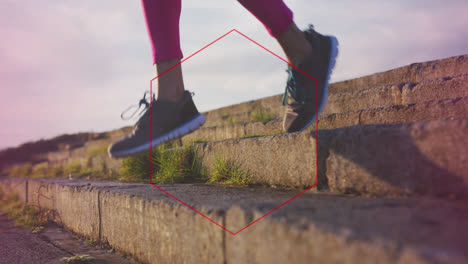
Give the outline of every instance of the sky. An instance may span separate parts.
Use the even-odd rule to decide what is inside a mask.
[[[78,1],[50,0],[1,0],[0,5],[0,79],[1,83],[0,110],[0,149],[15,146],[28,141],[51,138],[64,133],[99,132],[131,125],[137,120],[122,121],[119,114],[130,105],[135,104],[149,87],[151,78],[155,77],[150,45],[140,1],[116,0],[82,0]],[[331,82],[354,78],[418,62],[444,58],[468,53],[468,2],[463,0],[414,0],[410,1],[364,0],[284,0],[293,12],[296,24],[303,29],[312,23],[320,33],[336,35],[340,43],[340,52]],[[286,64],[236,33],[232,33],[187,61],[182,66],[186,89],[195,92],[194,101],[201,112],[241,102],[282,93],[286,82]],[[235,28],[280,56],[285,57],[280,47],[255,17],[234,0],[185,0],[182,4],[180,27],[182,52],[187,57],[217,38]]]

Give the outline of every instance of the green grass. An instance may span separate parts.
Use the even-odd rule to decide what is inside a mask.
[[[64,167],[60,164],[47,164],[45,163],[34,166],[34,167],[29,163],[21,165],[16,165],[11,168],[8,176],[14,178],[20,177],[41,178],[47,178],[64,177],[70,175],[78,177],[89,175],[95,171],[87,166],[81,166],[80,162],[75,161],[68,164]]]
[[[107,153],[107,147],[108,149],[107,143],[106,145],[96,146],[89,147],[86,151],[88,157],[90,157],[100,155],[106,155]]]
[[[252,173],[248,170],[243,169],[240,163],[234,160],[227,160],[220,157],[216,157],[215,165],[207,182],[208,183],[217,183],[225,185],[247,185],[251,182],[252,178]]]
[[[251,135],[249,136],[245,136],[238,139],[243,139],[254,138],[263,137],[267,135]]]
[[[25,177],[30,176],[30,175],[32,172],[32,166],[30,163],[27,163],[19,165],[14,165],[11,169],[9,175],[9,177],[17,178],[18,177]]]
[[[68,257],[64,257],[59,260],[64,263],[76,264],[93,263],[91,262],[95,260],[95,258],[89,255],[76,255],[78,256]]]
[[[128,182],[149,182],[150,176],[151,165],[150,154],[149,152],[144,152],[144,153],[123,159],[121,166],[121,171],[120,169],[122,175],[121,180]],[[153,161],[156,157],[156,150],[153,153]]]
[[[153,176],[153,183],[160,184],[168,184],[198,182],[213,183],[225,185],[248,185],[252,180],[252,174],[249,170],[243,169],[240,163],[234,160],[227,160],[223,158],[217,157],[214,167],[209,176],[202,162],[202,158],[194,145],[192,145],[179,149],[170,149],[166,146],[159,146],[153,150],[152,160],[150,160],[150,153],[148,152],[135,156],[124,159],[121,168],[122,176],[121,180],[129,182],[150,182],[150,167],[152,164]]]
[[[19,207],[21,207],[21,202],[17,194],[16,193],[4,194],[3,191],[0,195],[0,211],[7,212],[8,212],[13,209]]]
[[[193,145],[179,149],[170,149],[173,146],[163,145],[153,149],[152,160],[150,157],[150,153],[149,151],[133,157],[128,157],[123,160],[121,168],[122,176],[121,180],[132,182],[150,182],[150,172],[152,168],[153,182],[161,184],[166,183],[197,182],[202,181],[204,173],[199,155]]]
[[[222,119],[225,120],[229,117],[229,113],[222,113],[221,116]]]
[[[80,173],[82,169],[82,166],[80,162],[76,161],[75,161],[67,164],[64,168],[65,177],[66,176],[70,175],[68,174],[76,175]]]
[[[64,169],[62,165],[58,165],[54,166],[50,169],[51,177],[63,177],[64,175]]]
[[[48,165],[44,163],[37,165],[34,168],[33,166],[32,172],[30,176],[33,178],[42,178],[49,177],[50,174],[49,171]]]
[[[86,161],[84,166],[78,161],[74,161],[67,164],[63,169],[63,175],[61,176],[69,176],[78,177],[78,178],[92,175],[96,173],[98,173],[98,171],[92,168],[92,166],[91,157],[88,157]]]
[[[251,121],[256,122],[267,122],[275,119],[276,118],[275,115],[267,111],[265,111],[262,109],[261,109],[253,112],[252,113],[250,117],[251,117]]]
[[[229,119],[226,123],[229,125],[233,125],[243,123],[243,122],[235,118],[229,118]]]
[[[0,211],[6,212],[9,219],[15,219],[15,225],[20,226],[31,229],[34,233],[38,233],[43,231],[44,227],[51,219],[52,210],[48,210],[40,209],[36,207],[29,205],[23,205],[18,196],[17,193],[11,193],[7,195],[0,193]]]
[[[206,143],[210,142],[206,140],[202,140],[198,139],[199,140],[195,140],[191,143],[194,144]]]

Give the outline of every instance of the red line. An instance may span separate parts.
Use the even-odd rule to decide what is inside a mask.
[[[153,133],[152,128],[152,107],[153,99],[152,101],[153,96],[152,87],[153,89],[152,82],[153,81],[150,81],[151,85],[150,86],[150,123],[150,181],[151,185],[153,181],[152,172],[153,172],[152,165],[152,155],[153,151],[152,138]]]
[[[301,192],[278,206],[266,214],[252,222],[238,231],[234,233],[198,211],[192,207],[177,198],[153,183],[152,171],[152,102],[152,88],[153,88],[152,84],[154,80],[176,67],[178,65],[184,62],[213,44],[226,36],[234,31],[246,38],[276,57],[285,62],[292,67],[293,67],[316,81],[316,112],[318,112],[318,80],[311,76],[306,73],[271,51],[258,43],[252,39],[235,29],[233,29],[221,36],[191,55],[164,72],[151,79],[150,84],[150,94],[151,98],[150,103],[150,119],[151,117],[150,126],[150,145],[151,149],[150,154],[150,184],[179,202],[216,225],[231,234],[236,235],[247,228],[264,218],[301,195],[314,187],[318,185],[318,114],[316,120],[316,183]]]
[[[192,57],[205,49],[213,44],[219,40],[223,38],[234,31],[236,31],[237,30],[233,29],[232,30],[226,33],[220,37],[216,39],[202,48],[186,58],[182,60],[178,63],[173,66],[167,70],[153,78],[151,81],[155,80],[156,79],[174,68],[178,65],[184,62]]]
[[[227,229],[210,218],[209,218],[195,209],[177,198],[164,190],[158,186],[154,184],[151,184],[158,189],[176,200],[184,205],[197,213],[210,221],[220,227],[224,230],[234,235],[235,235],[234,233]]]
[[[313,79],[318,82],[318,80],[311,76],[306,73],[289,62],[273,52],[263,46],[252,39],[248,37],[244,34],[240,32],[235,29],[233,29],[233,30],[241,35],[247,39],[251,41],[265,50],[276,57],[285,62],[289,65],[300,71],[309,77]]]
[[[316,136],[315,140],[316,150],[316,182],[313,186],[318,185],[318,174],[319,168],[318,170],[319,165],[318,158],[318,126],[319,120],[318,122],[319,117],[318,104],[318,82],[316,79],[316,130]]]
[[[309,190],[315,186],[316,186],[318,182],[308,188],[304,190],[300,193],[291,198],[285,202],[279,205],[279,206],[272,210],[268,213],[257,219],[248,225],[238,231],[233,235],[235,235],[239,233],[250,226],[254,224],[265,217],[277,210],[286,204],[295,199],[299,196],[303,194],[305,192]]]

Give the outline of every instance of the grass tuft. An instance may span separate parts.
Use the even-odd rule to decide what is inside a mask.
[[[208,183],[219,183],[225,185],[247,185],[251,182],[252,178],[252,173],[248,170],[242,169],[241,164],[236,161],[232,160],[227,160],[218,156],[216,159],[215,165],[207,182]]]
[[[199,182],[203,180],[205,174],[206,174],[202,166],[202,159],[196,148],[192,145],[174,151],[166,152],[161,153],[159,160],[159,169],[154,180],[157,182],[165,183],[188,182]],[[161,179],[158,178],[162,175]]]
[[[262,109],[252,112],[251,116],[251,121],[256,122],[267,122],[275,119],[276,118],[275,115],[269,112]]]
[[[119,179],[126,182],[147,182],[150,178],[151,162],[150,155],[149,151],[130,157],[124,158],[121,165],[121,171],[122,177]],[[153,150],[153,160],[156,159],[157,152]]]
[[[95,260],[95,258],[89,255],[76,255],[78,256],[68,257],[64,257],[59,260],[64,263],[76,264],[89,263]]]
[[[7,195],[2,193],[0,203],[0,210],[6,212],[9,219],[15,219],[15,225],[21,226],[32,229],[32,232],[36,233],[40,233],[44,230],[43,226],[47,224],[51,219],[53,211],[49,210],[40,209],[36,207],[29,205],[23,205],[18,196],[17,193],[11,193]]]
[[[101,146],[95,146],[88,148],[86,152],[87,154],[87,156],[91,156],[102,155],[106,155],[107,153],[107,145],[103,145]]]
[[[125,158],[122,163],[122,176],[121,180],[133,182],[148,182],[150,179],[150,171],[152,168],[153,179],[153,183],[157,183],[161,184],[168,183],[195,182],[199,182],[203,180],[205,173],[198,153],[193,145],[179,149],[170,149],[173,146],[163,145],[153,149],[152,160],[150,160],[150,153],[149,151],[136,156]]]
[[[150,178],[150,166],[152,166],[153,174],[153,183],[158,184],[166,184],[198,182],[215,183],[226,185],[248,185],[252,180],[252,174],[249,170],[243,169],[240,163],[236,161],[217,157],[215,165],[210,176],[202,163],[202,157],[193,144],[187,147],[176,149],[169,149],[165,146],[159,146],[153,150],[153,158],[151,162],[150,157],[150,153],[148,152],[135,156],[124,159],[121,170],[122,174],[121,180],[132,182],[149,182]]]
[[[229,118],[229,120],[227,120],[227,124],[229,125],[233,125],[243,123],[243,122],[235,118]]]
[[[24,164],[18,165],[14,165],[11,169],[9,175],[9,177],[15,178],[18,177],[25,177],[29,176],[32,172],[32,166],[30,163],[26,163]]]
[[[229,115],[230,117],[229,113],[224,112],[222,113],[221,114],[221,118],[224,120],[228,119]]]
[[[81,163],[76,161],[74,162],[69,163],[65,166],[64,171],[65,175],[69,175],[70,174],[75,175],[79,174],[82,168]]]
[[[251,135],[249,136],[240,137],[239,139],[243,139],[254,138],[263,137],[267,135]]]

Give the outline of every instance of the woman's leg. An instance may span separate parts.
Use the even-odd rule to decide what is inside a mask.
[[[311,45],[305,38],[303,32],[298,29],[293,20],[293,12],[286,6],[282,0],[238,0],[240,4],[241,4],[255,16],[266,28],[271,35],[276,38],[291,63],[295,65],[300,64],[301,60],[311,53],[312,49]]]
[[[179,21],[181,12],[181,0],[142,0],[142,4],[146,22],[149,37],[150,37],[153,56],[153,62],[155,65],[157,75],[160,75],[178,63],[183,56],[180,46]],[[178,66],[158,78],[158,99],[169,101],[177,101],[183,97],[184,93],[184,85],[182,75],[181,65]]]
[[[290,63],[302,70],[300,71],[290,66],[288,70],[288,78],[282,104],[287,105],[283,121],[283,127],[286,132],[295,132],[303,130],[309,126],[315,121],[326,102],[328,91],[328,84],[332,69],[333,69],[338,51],[338,42],[336,38],[332,36],[324,36],[316,32],[312,27],[308,30],[301,32],[293,22],[293,15],[291,11],[281,0],[237,0],[263,23],[272,36],[276,38],[283,49]]]

